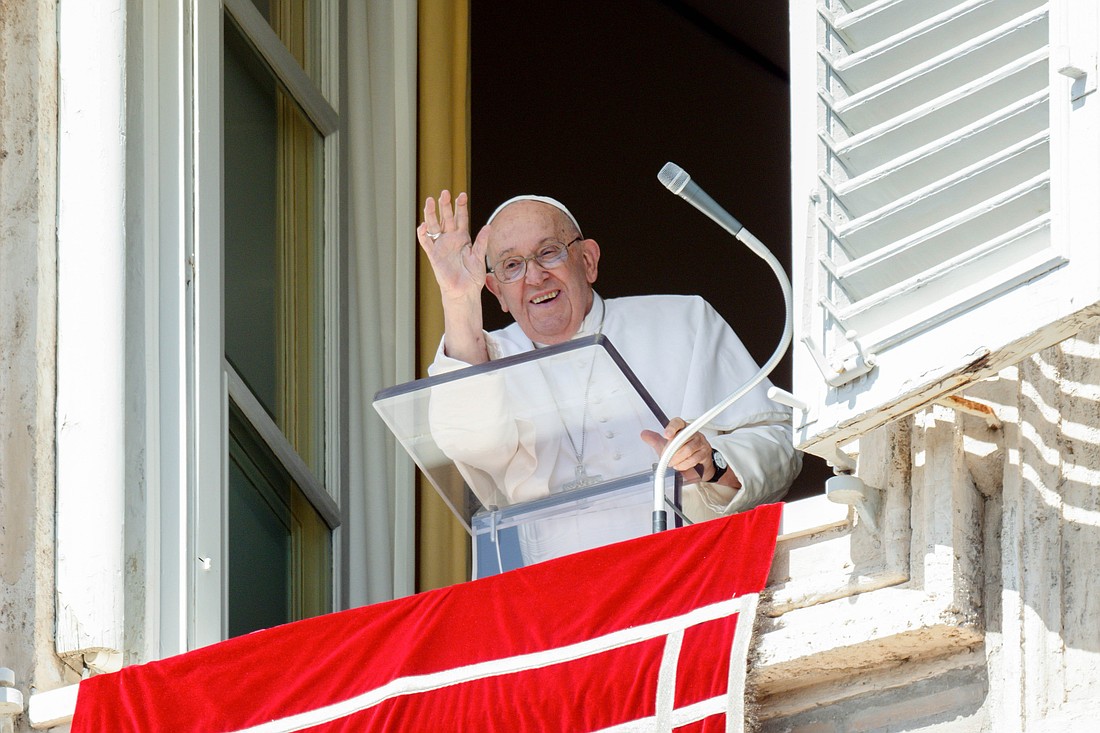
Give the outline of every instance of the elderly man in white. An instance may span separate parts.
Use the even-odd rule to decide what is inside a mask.
[[[703,413],[755,374],[758,368],[734,332],[715,310],[700,297],[655,295],[602,300],[594,290],[601,250],[595,239],[584,238],[576,220],[561,202],[542,196],[518,196],[500,205],[474,239],[469,232],[468,196],[443,191],[437,199],[427,199],[417,237],[431,264],[442,296],[445,333],[429,373],[434,375],[599,332],[608,337],[664,413],[674,415],[662,433],[646,430],[637,437],[658,453],[694,417]],[[782,498],[801,468],[801,457],[791,444],[789,411],[768,399],[766,380],[712,421],[709,428],[695,435],[673,456],[670,465],[685,478],[684,510],[695,520],[741,511]],[[490,334],[483,329],[481,288],[487,287],[516,322]],[[602,537],[600,527],[587,527],[587,534],[597,534],[536,555],[539,560],[623,538],[615,530]]]

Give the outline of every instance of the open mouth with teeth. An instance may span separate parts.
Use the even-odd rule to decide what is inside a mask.
[[[533,304],[540,304],[552,301],[560,294],[561,290],[556,290],[534,297],[529,301]]]

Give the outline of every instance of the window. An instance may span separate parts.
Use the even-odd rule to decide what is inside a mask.
[[[797,338],[795,388],[810,405],[798,433],[803,448],[832,460],[838,444],[1071,334],[1096,298],[1095,221],[1070,205],[1067,194],[1097,174],[1096,144],[1083,138],[1100,102],[1074,92],[1073,68],[1051,58],[1052,47],[1084,59],[1095,79],[1096,10],[1039,0],[805,0],[792,5],[792,146]],[[1094,30],[1073,40],[1067,34],[1074,21]]]
[[[242,5],[237,19],[228,5],[223,27],[222,88],[223,142],[223,285],[225,366],[229,382],[227,550],[228,558],[226,592],[227,634],[235,635],[333,610],[333,532],[339,524],[339,509],[326,487],[326,318],[325,302],[334,283],[326,283],[325,251],[327,246],[325,226],[325,135],[307,116],[297,96],[277,78],[268,63],[284,65],[284,77],[297,71],[303,93],[312,91],[315,105],[325,105],[324,93],[317,87],[318,5],[311,2],[279,0],[256,4],[278,41]],[[257,48],[266,44],[270,49],[266,60]]]
[[[410,231],[415,209],[414,178],[415,6],[319,0],[254,2],[247,0],[138,1],[122,15],[88,3],[66,3],[59,18],[58,47],[63,69],[65,135],[59,145],[59,315],[58,391],[81,400],[58,399],[58,608],[57,650],[79,671],[84,660],[99,670],[178,654],[245,630],[388,596],[389,533],[348,508],[357,500],[381,506],[411,482],[411,463],[399,463],[381,435],[349,422],[349,397],[412,378],[411,288],[415,251],[390,251],[399,232]],[[372,101],[350,135],[378,146],[353,172],[360,185],[354,217],[348,215],[349,141],[341,98]],[[356,307],[355,337],[366,333],[366,345],[348,337],[347,244],[358,241],[356,266],[370,275],[358,289],[380,295],[378,308]],[[345,63],[349,27],[362,39],[374,31],[373,57]],[[392,354],[356,368],[349,380],[349,354]],[[412,526],[407,502],[389,518],[400,528]]]
[[[337,43],[329,37],[336,3],[304,0],[225,0],[220,11],[196,7],[196,125],[197,129],[195,279],[192,289],[194,438],[195,443],[194,530],[200,562],[194,572],[194,634],[192,646],[334,610],[339,571],[336,562],[341,523],[339,437],[341,429],[341,332],[338,206],[339,117],[335,109]]]

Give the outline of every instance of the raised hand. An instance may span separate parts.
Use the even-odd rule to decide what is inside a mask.
[[[437,201],[430,197],[425,201],[423,222],[417,227],[417,237],[430,262],[444,301],[468,300],[472,296],[479,296],[485,280],[485,255],[488,239],[487,227],[480,232],[476,242],[471,238],[469,227],[468,198],[466,193],[460,193],[454,200],[453,210],[450,191],[443,190]]]
[[[481,292],[485,285],[486,270],[485,259],[490,229],[487,225],[479,232],[476,241],[471,239],[469,228],[468,198],[466,193],[461,193],[455,198],[453,208],[450,191],[445,190],[440,193],[438,201],[430,197],[424,203],[424,219],[417,228],[417,239],[428,258],[440,289],[444,314],[444,348],[447,355],[471,364],[483,363],[489,359],[482,326]]]

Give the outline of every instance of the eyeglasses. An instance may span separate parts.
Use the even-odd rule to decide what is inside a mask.
[[[533,260],[541,267],[545,269],[552,269],[557,267],[567,259],[569,246],[583,239],[579,236],[567,244],[557,241],[544,242],[532,256],[526,257],[513,256],[499,261],[492,267],[487,266],[487,271],[493,274],[501,283],[506,284],[514,282],[524,277],[526,273],[528,261]]]

